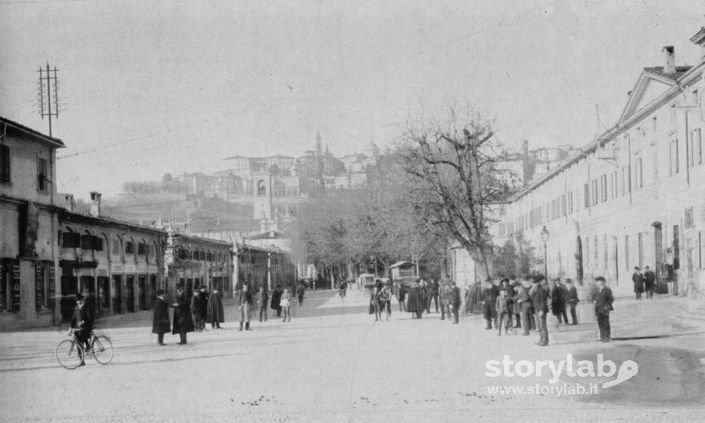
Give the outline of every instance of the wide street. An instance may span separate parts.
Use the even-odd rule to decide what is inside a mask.
[[[683,308],[685,300],[668,298],[638,303],[630,299],[618,299],[614,316],[614,338],[629,338],[606,344],[594,342],[594,322],[567,329],[550,327],[552,344],[547,349],[535,345],[538,335],[498,337],[496,332],[485,330],[479,316],[463,316],[459,325],[453,325],[433,313],[418,321],[399,313],[395,302],[390,322],[375,322],[367,313],[367,299],[353,290],[344,303],[331,291],[311,293],[290,324],[274,319],[266,323],[254,322],[252,332],[238,332],[234,306],[227,306],[225,329],[189,334],[189,345],[179,346],[175,337],[167,336],[168,346],[159,347],[147,321],[136,322],[136,327],[114,327],[102,330],[113,339],[115,361],[104,367],[90,359],[86,367],[71,371],[58,367],[53,348],[66,335],[62,330],[0,333],[0,408],[3,421],[119,421],[338,422],[383,421],[387,422],[502,421],[521,416],[523,421],[612,421],[641,418],[652,421],[697,421],[705,414],[705,339],[702,322],[663,319],[663,310]],[[594,395],[489,393],[494,386],[526,388],[534,385],[599,384],[614,377],[568,377],[564,372],[554,384],[545,376],[490,378],[486,373],[487,360],[502,360],[505,354],[516,360],[565,360],[568,353],[576,360],[595,360],[598,353],[619,365],[627,358],[638,362],[638,374],[620,385],[600,390]]]

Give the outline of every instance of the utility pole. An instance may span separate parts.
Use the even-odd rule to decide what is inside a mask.
[[[42,120],[45,116],[48,117],[49,129],[49,136],[52,137],[52,117],[56,117],[58,119],[59,114],[58,99],[58,90],[57,85],[58,81],[57,76],[58,69],[55,67],[51,69],[48,61],[44,70],[41,66],[38,71],[40,73],[39,82],[39,87],[38,91],[39,95],[39,109]]]

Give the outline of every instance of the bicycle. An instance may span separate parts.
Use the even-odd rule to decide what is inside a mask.
[[[62,340],[57,346],[56,351],[56,357],[59,364],[63,367],[70,370],[78,368],[86,355],[91,355],[100,365],[107,365],[113,360],[113,349],[111,339],[105,335],[98,335],[92,330],[89,339],[89,349],[86,351],[82,343],[78,342],[72,331],[69,335],[69,339]]]

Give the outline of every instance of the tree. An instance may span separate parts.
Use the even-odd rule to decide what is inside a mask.
[[[534,264],[534,248],[519,234],[512,239],[508,239],[503,246],[495,247],[493,256],[492,267],[495,274],[510,278],[514,276],[528,277],[532,272],[532,267]]]
[[[501,158],[491,121],[486,120],[470,109],[459,115],[454,107],[449,107],[447,114],[441,118],[426,119],[422,118],[415,122],[409,123],[403,137],[403,166],[415,185],[415,200],[419,206],[419,210],[433,227],[439,228],[463,247],[481,264],[488,277],[490,273],[492,242],[488,229],[493,222],[496,205],[506,198],[508,187],[497,178],[496,162]]]

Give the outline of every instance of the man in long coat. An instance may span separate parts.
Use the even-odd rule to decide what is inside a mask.
[[[632,277],[633,282],[634,286],[634,290],[637,300],[641,300],[642,294],[644,290],[644,279],[640,271],[639,267],[635,267]]]
[[[655,273],[646,265],[643,279],[644,277],[645,288],[646,294],[648,299],[652,299],[654,291],[656,279]]]
[[[417,281],[412,283],[408,292],[407,301],[407,306],[406,308],[408,312],[412,313],[412,318],[422,318],[422,315],[425,308],[425,302],[421,290],[420,283],[417,279]]]
[[[611,339],[611,328],[609,318],[610,312],[614,310],[612,304],[614,300],[612,292],[610,288],[606,286],[606,282],[603,276],[598,276],[595,280],[598,287],[598,292],[595,301],[595,312],[600,333],[601,342],[609,342]]]
[[[210,295],[208,300],[207,319],[211,325],[212,329],[221,329],[220,323],[224,323],[224,310],[222,300],[217,289],[214,289]]]
[[[158,345],[162,346],[166,345],[164,342],[164,334],[171,331],[170,317],[169,316],[168,305],[164,298],[165,292],[161,289],[157,291],[157,297],[154,302],[153,307],[153,322],[152,333],[158,334]]]
[[[533,318],[531,310],[532,306],[531,298],[529,294],[529,289],[525,285],[526,281],[522,281],[517,287],[517,292],[515,296],[515,304],[518,304],[520,310],[521,320],[521,324],[523,328],[523,335],[528,336],[530,331],[533,327]]]
[[[549,295],[547,290],[546,290],[541,282],[543,278],[542,276],[536,276],[533,281],[533,285],[530,291],[530,294],[535,312],[537,316],[537,324],[540,335],[540,339],[537,345],[542,346],[547,346],[549,342],[547,327],[548,299]]]
[[[190,304],[187,295],[182,286],[178,286],[177,289],[177,293],[176,300],[178,301],[171,306],[176,309],[174,310],[172,334],[180,334],[180,340],[179,345],[187,344],[187,332],[194,332],[194,323],[191,315]]]
[[[243,283],[240,290],[238,290],[237,296],[236,300],[239,307],[240,317],[240,332],[243,328],[243,324],[245,325],[245,329],[249,331],[250,329],[250,313],[253,304],[252,295],[249,289],[248,284]]]
[[[281,304],[280,306],[282,291],[279,285],[277,285],[273,291],[272,293],[271,300],[271,308],[276,311],[276,313],[277,317],[281,317]]]
[[[447,280],[443,280],[440,285],[439,292],[439,296],[441,311],[441,320],[445,320],[445,316],[448,315],[449,320],[451,317],[450,299],[451,295],[451,288]]]
[[[459,312],[461,304],[461,299],[460,288],[456,285],[455,281],[451,281],[452,286],[450,296],[450,301],[454,319],[453,324],[459,324]]]

